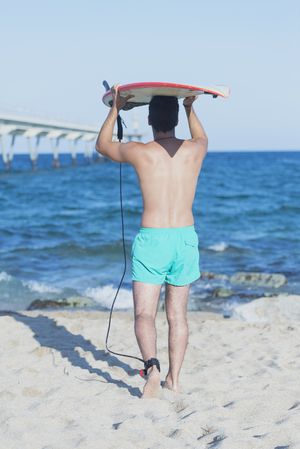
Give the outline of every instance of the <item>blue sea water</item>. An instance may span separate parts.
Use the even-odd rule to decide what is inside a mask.
[[[61,169],[52,169],[50,155],[39,156],[38,168],[32,172],[27,155],[15,157],[12,169],[8,172],[0,164],[0,309],[24,309],[35,299],[87,296],[93,299],[97,307],[109,308],[123,271],[123,261],[119,196],[119,164],[110,161],[88,164],[82,157],[76,166],[71,166],[69,156],[63,156]],[[223,312],[254,297],[281,291],[300,294],[300,187],[299,183],[300,153],[283,151],[279,152],[232,152],[208,153],[200,175],[194,207],[195,226],[198,234],[201,259],[201,271],[230,275],[240,271],[284,274],[289,282],[276,290],[252,286],[233,287],[229,281],[203,278],[193,284],[189,305],[190,309],[210,310]],[[123,164],[123,195],[126,247],[128,257],[127,271],[116,307],[123,308],[132,307],[130,271],[130,249],[132,241],[140,225],[142,205],[136,174],[132,167]],[[233,290],[229,297],[215,295],[219,287]]]

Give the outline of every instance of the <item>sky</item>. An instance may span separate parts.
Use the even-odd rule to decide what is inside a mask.
[[[212,2],[192,0],[178,1],[112,0],[108,2],[92,0],[56,0],[34,1],[0,0],[0,49],[1,59],[0,82],[0,111],[11,111],[100,127],[108,111],[101,101],[104,91],[101,80],[106,79],[110,84],[146,81],[166,81],[199,85],[211,85],[222,84],[231,87],[230,99],[214,99],[209,96],[201,96],[195,104],[195,109],[207,132],[210,150],[289,150],[300,149],[300,57],[300,2],[289,0],[252,0],[248,2],[217,0]],[[147,124],[147,106],[123,113],[129,132],[132,128],[133,119],[137,119],[145,142],[153,136]],[[177,137],[189,138],[187,123],[181,108]]]

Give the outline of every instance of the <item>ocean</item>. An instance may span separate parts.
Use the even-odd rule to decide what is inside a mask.
[[[36,170],[31,170],[28,155],[16,155],[10,172],[0,165],[0,310],[25,310],[35,299],[90,298],[89,308],[109,309],[123,272],[123,258],[119,193],[119,164],[109,161],[89,163],[83,157],[79,157],[77,165],[72,167],[70,155],[61,155],[62,167],[53,170],[51,155],[40,155]],[[285,292],[300,294],[300,152],[277,151],[273,152],[208,152],[200,175],[193,209],[199,242],[202,278],[192,285],[189,303],[189,310],[203,310],[230,314],[236,305],[250,301],[257,297]],[[133,167],[123,164],[123,199],[127,261],[127,272],[115,307],[120,310],[132,308],[130,253],[132,241],[140,226],[142,203],[136,175]],[[249,272],[284,275],[285,282],[277,285],[254,278],[247,282],[233,282],[239,272]]]

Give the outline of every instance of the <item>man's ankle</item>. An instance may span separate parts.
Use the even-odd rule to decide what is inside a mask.
[[[147,373],[148,375],[152,373],[156,373],[156,374],[160,375],[160,373],[158,369],[154,364],[153,367],[152,365],[149,369],[148,367]]]

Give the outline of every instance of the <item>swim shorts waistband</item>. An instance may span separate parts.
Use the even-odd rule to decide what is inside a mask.
[[[158,233],[169,232],[167,233],[174,232],[190,232],[191,230],[195,230],[195,226],[193,225],[187,225],[189,226],[177,227],[140,227],[139,231],[143,233]]]

